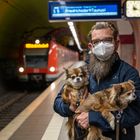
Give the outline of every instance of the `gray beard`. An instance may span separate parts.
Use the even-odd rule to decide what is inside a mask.
[[[100,80],[105,78],[110,72],[112,68],[112,66],[116,60],[117,60],[119,56],[118,57],[118,53],[114,53],[109,59],[105,61],[101,61],[96,58],[97,57],[93,55],[92,58],[93,56],[93,60],[94,61],[90,62],[89,67],[91,74],[92,72],[95,77],[98,83],[99,83]]]

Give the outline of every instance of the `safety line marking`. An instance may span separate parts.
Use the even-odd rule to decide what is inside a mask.
[[[59,115],[55,113],[54,114],[45,132],[41,139],[42,140],[58,140],[59,135],[60,133],[64,118]]]

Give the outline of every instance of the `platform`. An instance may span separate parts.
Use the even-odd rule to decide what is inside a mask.
[[[59,79],[52,83],[39,97],[35,100],[22,112],[10,123],[0,132],[0,140],[68,140],[66,128],[65,125],[66,120],[67,122],[67,118],[64,118],[55,113],[53,109],[53,103],[56,96],[58,92],[61,88],[64,83],[65,76],[63,74]],[[139,140],[140,134],[140,125],[136,126],[136,140]]]

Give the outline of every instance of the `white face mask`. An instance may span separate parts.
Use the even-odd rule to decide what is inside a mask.
[[[94,48],[92,48],[93,55],[94,54],[99,60],[104,61],[105,61],[109,59],[113,53],[115,48],[113,43],[103,42],[98,43]]]

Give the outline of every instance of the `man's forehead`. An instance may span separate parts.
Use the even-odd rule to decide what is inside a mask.
[[[93,30],[92,35],[92,39],[97,38],[111,37],[113,36],[113,31],[109,28],[105,28],[103,29],[99,29]]]

